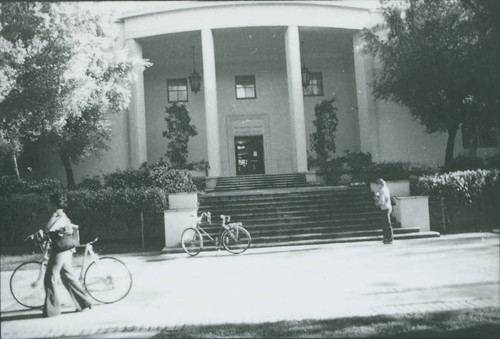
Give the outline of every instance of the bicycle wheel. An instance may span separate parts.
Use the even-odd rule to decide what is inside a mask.
[[[181,240],[182,246],[185,252],[191,256],[196,256],[200,252],[203,245],[202,237],[201,233],[197,230],[193,228],[188,228],[182,233]]]
[[[40,262],[33,261],[22,264],[15,269],[10,280],[10,289],[14,299],[22,305],[29,308],[41,308],[44,304],[45,297],[44,282],[44,276],[45,270],[42,269],[42,265]]]
[[[242,227],[232,227],[223,232],[222,236],[222,240],[224,248],[228,251],[235,254],[243,253],[250,245],[251,241],[251,237],[248,231]]]
[[[121,300],[127,296],[131,289],[132,285],[132,276],[126,265],[121,261],[112,257],[102,257],[90,264],[86,270],[84,278],[84,285],[86,290],[93,299],[103,303],[113,303]]]

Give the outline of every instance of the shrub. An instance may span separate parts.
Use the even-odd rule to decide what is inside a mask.
[[[159,188],[164,190],[168,193],[193,192],[197,191],[196,185],[193,182],[191,176],[187,170],[174,169],[170,168],[162,161],[151,165],[144,164],[137,170],[128,169],[123,171],[119,170],[104,176],[104,188],[120,189],[133,188],[139,189],[146,188]]]
[[[190,124],[191,119],[190,119],[188,110],[184,104],[174,104],[166,108],[166,115],[165,120],[167,124],[167,130],[163,132],[163,136],[169,140],[168,149],[165,155],[167,156],[172,166],[176,168],[186,168],[187,162],[189,137],[198,135],[195,126]]]
[[[186,168],[189,170],[204,170],[205,172],[210,168],[209,163],[208,161],[203,160],[196,162],[192,162],[188,164]]]
[[[196,186],[193,182],[188,171],[168,168],[164,162],[151,165],[144,165],[136,170],[115,171],[102,177],[98,176],[84,179],[77,190],[67,191],[68,205],[65,210],[72,222],[80,226],[81,239],[88,240],[92,237],[98,236],[104,239],[129,239],[139,236],[141,224],[141,212],[145,217],[149,234],[158,237],[163,231],[163,211],[168,208],[167,193],[190,192],[196,192]],[[64,190],[58,181],[49,179],[36,183],[9,177],[1,177],[0,182],[0,188],[3,195],[0,195],[0,232],[2,244],[12,244],[21,243],[26,236],[45,226],[50,217],[46,196],[55,190]]]
[[[43,195],[49,195],[54,192],[59,191],[64,191],[65,189],[61,183],[56,179],[46,178],[39,182],[26,180],[21,178],[19,179],[14,176],[2,176],[0,179],[0,195],[9,196],[15,194],[24,194],[35,193]]]
[[[325,163],[330,158],[332,153],[334,153],[336,149],[335,144],[335,133],[338,125],[337,108],[332,105],[336,101],[335,97],[329,100],[325,100],[315,106],[315,119],[313,123],[316,128],[315,132],[311,134],[310,138],[312,149],[316,152],[317,158],[320,164]]]
[[[485,162],[487,166],[487,168],[492,169],[499,169],[500,171],[500,155],[496,155],[496,156],[489,157],[485,159]]]
[[[149,188],[145,189],[125,189],[121,190],[105,189],[94,191],[81,189],[67,192],[67,205],[65,211],[73,223],[80,226],[80,234],[84,242],[98,236],[104,239],[130,239],[140,234],[140,220],[141,212],[148,217],[150,228],[156,227],[156,235],[162,228],[162,213],[168,206],[167,196],[164,190],[157,188]],[[49,219],[51,214],[48,207],[48,199],[42,195],[31,193],[29,194],[16,194],[8,197],[0,196],[0,236],[2,245],[9,244],[20,244],[26,236],[45,226]]]
[[[140,188],[146,186],[147,178],[149,173],[146,167],[142,167],[138,169],[115,170],[117,171],[111,173],[105,174],[103,176],[104,183],[103,187],[106,188],[116,189],[135,188]]]
[[[48,199],[45,197],[35,193],[30,193],[26,194],[14,194],[7,196],[0,196],[0,243],[3,245],[12,245],[22,243],[26,236],[33,233],[39,229],[44,228],[50,217],[51,213],[49,210]]]
[[[399,161],[401,162],[392,162],[372,163],[361,171],[361,180],[367,182],[373,182],[382,177],[385,180],[409,180],[413,177],[419,177],[425,175],[431,175],[439,172],[439,168],[425,165],[416,165],[406,162]]]
[[[462,171],[471,170],[484,169],[487,167],[483,159],[477,157],[467,156],[458,156],[451,161],[445,169],[445,172],[449,172]]]
[[[410,169],[410,164],[405,162],[383,162],[381,163],[376,163],[372,164],[361,170],[360,176],[363,182],[375,182],[377,178],[382,178],[385,180],[409,180],[411,172]]]
[[[372,164],[370,153],[365,153],[359,152],[353,153],[346,151],[344,156],[342,156],[332,159],[322,166],[321,170],[326,176],[327,182],[330,184],[341,184],[360,181],[361,179],[360,175],[363,169]]]
[[[413,178],[424,176],[436,175],[440,172],[440,168],[436,165],[432,166],[427,165],[411,164],[410,167],[410,179]]]
[[[446,173],[439,175],[420,177],[417,181],[417,188],[420,194],[449,199],[449,200],[457,203],[463,207],[470,207],[486,188],[498,184],[499,178],[499,171],[495,170],[480,170],[470,171],[461,171]]]
[[[95,191],[100,189],[103,187],[102,178],[101,176],[94,176],[92,177],[87,177],[83,178],[79,184],[77,185],[77,189],[82,189],[86,190]]]

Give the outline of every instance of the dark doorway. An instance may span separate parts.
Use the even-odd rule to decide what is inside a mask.
[[[246,136],[244,137],[235,137],[236,175],[261,174],[265,174],[264,159],[263,136]]]

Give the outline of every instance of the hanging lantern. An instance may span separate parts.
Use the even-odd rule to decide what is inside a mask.
[[[192,46],[193,52],[193,71],[190,75],[189,77],[189,81],[191,89],[194,93],[197,93],[199,90],[200,92],[201,84],[201,75],[197,72],[196,72],[194,60],[194,46]]]
[[[310,81],[310,73],[305,64],[303,60],[303,41],[301,41],[301,64],[302,66],[301,70],[302,80],[302,84],[304,88],[308,86]]]

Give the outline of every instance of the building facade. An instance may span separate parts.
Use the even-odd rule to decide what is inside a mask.
[[[131,55],[148,59],[153,64],[142,73],[132,89],[132,101],[128,110],[122,115],[112,117],[113,131],[111,150],[99,159],[92,159],[75,167],[76,178],[127,168],[135,168],[146,161],[151,163],[165,157],[168,140],[161,135],[166,128],[166,107],[175,103],[185,104],[198,133],[189,143],[189,162],[209,161],[209,176],[213,177],[260,173],[269,174],[304,172],[308,170],[307,158],[314,155],[310,145],[310,136],[315,130],[313,123],[315,105],[334,96],[339,120],[336,136],[337,155],[342,155],[346,151],[371,153],[374,161],[406,161],[428,164],[443,164],[446,142],[446,134],[426,134],[424,126],[412,120],[407,109],[394,103],[377,101],[372,97],[370,85],[377,61],[362,52],[361,30],[381,21],[376,1],[303,2],[299,1],[224,2],[192,2],[166,3],[160,8],[133,11],[122,15],[119,24]],[[196,70],[201,76],[201,88],[196,93],[190,89],[189,76]],[[62,165],[52,160],[47,168],[64,180]],[[301,69],[305,66],[310,71],[310,81],[303,87]],[[457,155],[463,152],[461,138],[458,134],[455,150]],[[484,152],[498,152],[498,148],[485,149]]]

